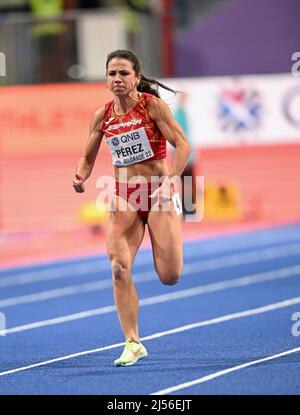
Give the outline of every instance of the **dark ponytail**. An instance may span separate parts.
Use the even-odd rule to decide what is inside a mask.
[[[160,95],[158,91],[158,87],[160,87],[174,93],[175,94],[178,92],[174,90],[154,79],[148,78],[147,78],[143,75],[141,75],[140,85],[136,88],[140,92],[145,92],[157,96],[155,97],[160,97]]]
[[[119,58],[126,59],[132,62],[134,71],[137,76],[141,75],[140,83],[137,88],[138,91],[147,93],[157,96],[155,97],[160,97],[158,90],[158,87],[160,87],[176,94],[176,91],[161,83],[154,79],[149,78],[145,77],[142,73],[141,67],[141,63],[138,57],[132,52],[128,50],[116,50],[107,56],[106,66],[106,70],[108,69],[108,65],[110,61],[114,58]]]

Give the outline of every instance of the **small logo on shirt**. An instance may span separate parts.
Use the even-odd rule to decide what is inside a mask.
[[[108,124],[116,117],[112,117],[107,120],[109,121],[104,121],[104,124]]]

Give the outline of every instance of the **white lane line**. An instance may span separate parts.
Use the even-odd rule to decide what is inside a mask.
[[[37,270],[32,270],[19,273],[15,275],[0,277],[0,287],[4,287],[11,286],[29,284],[35,282],[45,281],[66,278],[85,276],[90,273],[97,273],[110,271],[110,264],[107,257],[104,258],[94,259],[86,263],[72,264],[61,266],[56,266],[49,269]],[[153,258],[152,251],[143,253],[142,257],[137,257],[135,263],[136,266],[143,265],[153,262]]]
[[[261,261],[268,261],[277,258],[281,258],[287,256],[291,256],[300,254],[300,244],[292,244],[276,249],[272,248],[268,248],[264,250],[257,250],[241,254],[237,254],[205,260],[189,263],[184,266],[183,276],[187,276],[192,273],[213,270],[228,267],[238,266],[244,264],[255,263]],[[62,287],[55,289],[43,291],[25,295],[7,298],[0,300],[0,308],[3,308],[17,305],[43,301],[51,299],[91,292],[102,290],[112,287],[112,283],[111,278],[99,281]],[[153,281],[157,278],[155,271],[147,271],[133,274],[133,279],[135,283],[139,283]]]
[[[246,286],[253,284],[300,275],[300,265],[291,267],[284,268],[274,271],[270,271],[262,273],[250,275],[235,279],[221,281],[216,283],[203,285],[166,294],[154,296],[142,299],[139,302],[140,306],[144,306],[186,298],[207,293],[215,292],[227,289]],[[16,333],[52,325],[61,324],[70,321],[86,318],[93,316],[115,312],[116,310],[114,305],[88,310],[82,312],[61,316],[59,317],[18,326],[6,329],[6,334]]]
[[[221,323],[232,320],[260,314],[292,306],[300,303],[300,297],[293,298],[259,307],[221,316],[211,319],[189,324],[172,329],[159,332],[141,338],[141,341],[147,341],[182,332],[198,328]],[[33,364],[5,371],[0,373],[0,376],[2,376],[19,372],[61,361],[67,360],[73,358],[116,348],[124,345],[124,343],[117,343],[108,346],[72,354]]]
[[[101,264],[97,261],[98,262],[92,262],[88,264],[73,264],[69,266],[59,267],[55,267],[48,269],[23,272],[15,276],[16,275],[1,277],[0,280],[0,287],[4,287],[22,285],[28,284],[36,282],[44,281],[81,276],[96,272],[107,271],[108,267]]]
[[[112,283],[111,279],[106,279],[106,280],[77,285],[63,287],[61,288],[49,290],[44,291],[27,295],[20,296],[8,298],[0,300],[0,308],[3,308],[22,304],[31,303],[69,296],[77,294],[92,292],[112,287]]]
[[[192,381],[187,382],[174,386],[160,390],[149,395],[166,395],[170,393],[185,389],[198,384],[204,383],[211,380],[239,370],[271,360],[277,359],[284,356],[295,353],[300,352],[300,347],[292,349],[273,355],[267,357],[252,361],[242,364],[223,370],[216,372],[206,376],[201,377]]]
[[[21,367],[16,369],[10,370],[3,372],[0,373],[0,376],[2,376],[34,368],[47,365],[53,363],[70,359],[80,356],[84,356],[85,355],[99,352],[116,348],[122,346],[124,346],[124,343],[119,343],[104,347],[103,347],[96,349],[85,351],[78,353],[73,354],[66,356],[62,356],[62,357],[49,360],[27,366]]]
[[[86,276],[88,273],[92,273],[111,270],[107,257],[96,259],[83,263],[78,263],[75,258],[75,263],[61,265],[42,270],[36,269],[32,269],[29,271],[22,271],[16,275],[6,276],[3,277],[3,270],[0,275],[0,287],[4,287],[14,285],[19,285],[28,284],[36,282],[66,278]],[[291,234],[296,236],[291,238],[282,238],[276,239],[276,237],[264,240],[256,240],[249,242],[248,240],[236,241],[233,243],[228,243],[224,236],[224,240],[219,247],[217,243],[211,246],[205,246],[206,241],[200,241],[197,245],[196,243],[184,248],[184,257],[188,258],[196,256],[230,251],[235,249],[248,248],[273,244],[277,242],[281,242],[285,243],[292,242],[299,242],[300,232],[296,232]],[[152,255],[152,251],[146,249],[141,256],[137,256],[135,263],[135,265],[144,265],[153,261]]]

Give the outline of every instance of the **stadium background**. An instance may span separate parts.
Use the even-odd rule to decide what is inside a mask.
[[[104,83],[106,54],[116,48],[132,48],[142,59],[145,73],[187,93],[186,107],[189,125],[189,137],[197,151],[196,172],[205,176],[205,215],[201,222],[183,224],[184,238],[188,240],[208,235],[298,221],[300,217],[300,197],[298,181],[300,170],[300,78],[296,59],[292,60],[293,55],[300,50],[298,30],[299,2],[294,0],[179,1],[47,1],[53,5],[44,10],[43,1],[2,1],[0,5],[0,50],[5,59],[5,73],[0,78],[0,190],[0,238],[3,265],[21,264],[50,258],[102,252],[105,244],[105,222],[101,233],[93,234],[80,213],[85,203],[95,203],[98,191],[96,184],[98,176],[112,174],[110,156],[106,147],[102,145],[94,172],[83,195],[74,194],[72,180],[76,164],[85,146],[90,116],[111,97]],[[226,189],[229,199],[226,206],[217,198],[219,188]],[[169,95],[164,98],[176,110],[177,99]]]

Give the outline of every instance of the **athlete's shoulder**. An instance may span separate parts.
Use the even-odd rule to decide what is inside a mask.
[[[106,107],[104,106],[96,110],[92,118],[94,119],[96,123],[97,123],[103,120],[104,117],[106,112]]]
[[[162,118],[165,113],[168,112],[169,108],[165,101],[160,98],[156,96],[152,95],[152,99],[149,102],[148,108],[149,110],[150,117],[155,120]]]
[[[141,94],[143,98],[147,101],[152,101],[154,99],[159,99],[154,95],[149,93],[143,92]]]
[[[104,106],[96,110],[91,119],[90,124],[90,129],[94,131],[97,130],[98,130],[99,125],[101,125],[105,116],[106,111],[106,107]]]
[[[154,109],[159,107],[162,100],[158,97],[154,95],[149,93],[144,93],[143,91],[142,95],[147,105],[147,107],[149,111],[154,108]]]

